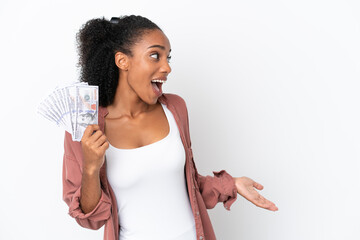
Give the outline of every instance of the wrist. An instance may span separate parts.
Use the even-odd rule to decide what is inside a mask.
[[[100,169],[98,169],[94,167],[83,167],[83,173],[81,174],[85,175],[83,174],[90,176],[95,176],[100,174]]]

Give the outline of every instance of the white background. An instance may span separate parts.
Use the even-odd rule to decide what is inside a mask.
[[[64,131],[35,113],[38,103],[58,84],[75,81],[78,77],[75,35],[81,25],[91,18],[134,14],[145,16],[160,26],[168,37],[172,48],[172,71],[163,91],[183,96],[188,106],[194,157],[199,172],[205,176],[225,168],[233,176],[247,176],[263,184],[262,194],[277,204],[279,211],[272,212],[257,207],[240,196],[228,212],[221,203],[209,212],[218,239],[261,240],[265,239],[284,240],[295,239],[317,240],[360,239],[360,207],[359,203],[360,177],[360,114],[359,110],[360,92],[360,3],[356,0],[322,0],[192,1],[8,1],[0,0],[0,24],[1,133],[0,216],[0,239],[102,239],[104,230],[94,231],[82,228],[67,214],[68,208],[62,198],[62,185],[61,180]]]

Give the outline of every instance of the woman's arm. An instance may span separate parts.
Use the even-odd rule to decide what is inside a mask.
[[[98,229],[104,225],[107,219],[111,218],[111,200],[110,198],[101,187],[100,178],[96,173],[89,177],[87,173],[91,172],[89,168],[85,172],[83,166],[83,155],[81,143],[72,141],[71,134],[65,131],[63,164],[63,175],[62,179],[63,185],[63,199],[69,207],[69,215],[73,217],[82,227],[92,229]],[[99,198],[99,192],[101,193]]]
[[[90,212],[95,208],[99,201],[102,193],[101,194],[100,179],[100,172],[98,171],[92,171],[94,172],[87,171],[83,171],[82,175],[81,190],[80,206],[82,210],[85,214]]]
[[[255,189],[262,190],[263,186],[260,184],[247,177],[233,177],[224,170],[217,172],[213,172],[215,177],[209,176],[203,176],[198,173],[194,161],[192,166],[194,166],[196,183],[203,198],[205,204],[208,209],[214,208],[218,202],[223,202],[226,209],[229,210],[231,205],[237,198],[237,193],[238,193],[252,203],[259,207],[273,211],[277,211],[278,209],[274,203],[268,200],[258,193]]]

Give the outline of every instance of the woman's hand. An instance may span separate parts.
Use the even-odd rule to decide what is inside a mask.
[[[260,184],[247,177],[234,177],[235,183],[237,190],[238,193],[246,199],[254,204],[259,207],[273,211],[277,211],[278,209],[275,205],[275,204],[261,196],[254,188],[261,190],[263,189],[263,186]]]
[[[105,160],[105,151],[109,148],[109,144],[106,137],[102,132],[97,124],[92,124],[87,126],[82,137],[81,142],[82,149],[83,155],[83,171],[90,173],[98,172],[102,166]]]

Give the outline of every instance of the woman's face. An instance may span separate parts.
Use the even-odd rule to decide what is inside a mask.
[[[156,103],[157,99],[160,95],[156,94],[153,89],[152,83],[151,81],[155,79],[167,80],[167,75],[171,72],[171,68],[169,64],[171,48],[169,40],[161,30],[153,30],[152,31],[144,33],[141,40],[132,47],[133,57],[129,57],[129,63],[127,79],[129,85],[143,101],[150,103]],[[161,91],[162,87],[162,83],[157,83]]]

